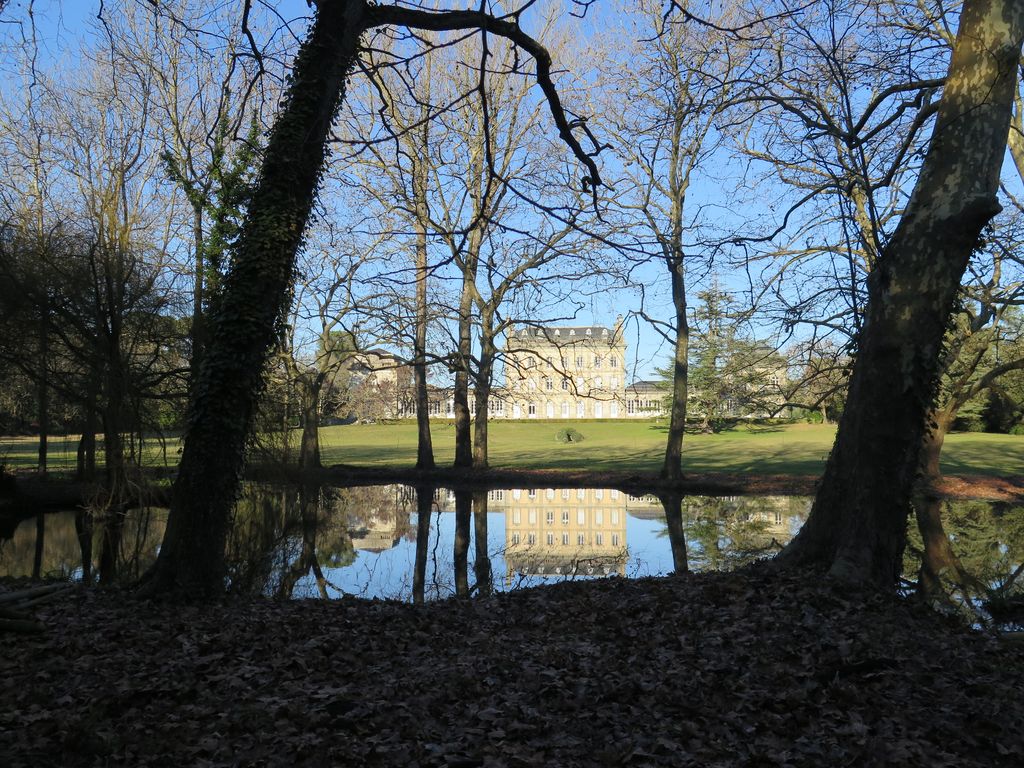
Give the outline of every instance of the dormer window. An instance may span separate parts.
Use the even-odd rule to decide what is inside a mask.
[[[560,329],[555,329],[554,331],[554,335],[556,336],[560,336]]]
[[[590,328],[588,328],[586,332],[587,337],[588,336],[592,336],[592,329]]]
[[[606,337],[608,336],[608,332],[607,328],[606,328],[602,330],[602,337]]]
[[[576,334],[575,329],[570,329],[569,331],[569,335],[571,336],[575,336]]]

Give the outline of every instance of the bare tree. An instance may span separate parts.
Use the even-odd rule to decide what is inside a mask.
[[[519,15],[499,18],[479,11],[430,12],[390,5],[371,6],[360,0],[322,2],[317,8],[309,34],[295,61],[283,106],[268,139],[264,160],[212,324],[212,343],[202,366],[190,415],[164,543],[145,588],[150,594],[176,592],[199,598],[221,592],[224,586],[224,548],[231,506],[237,492],[244,446],[263,362],[274,339],[274,324],[285,308],[296,253],[302,241],[324,165],[330,133],[347,78],[361,52],[360,38],[370,29],[396,25],[425,30],[483,30],[511,39],[535,60],[537,80],[548,99],[559,133],[588,168],[587,184],[599,184],[596,166],[573,134],[550,77],[550,57],[545,49],[521,29]]]
[[[892,587],[901,572],[908,513],[928,411],[940,371],[942,341],[967,263],[983,227],[999,210],[996,195],[1016,88],[1016,73],[1024,30],[1024,6],[999,0],[970,0],[965,3],[931,142],[913,193],[895,233],[883,249],[868,282],[868,300],[846,407],[811,514],[801,531],[780,555],[782,563],[821,563],[837,577]]]

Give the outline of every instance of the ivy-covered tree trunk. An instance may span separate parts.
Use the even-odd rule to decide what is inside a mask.
[[[1015,0],[968,0],[964,4],[950,68],[929,150],[904,216],[869,278],[866,320],[861,333],[846,406],[810,516],[798,535],[779,556],[781,564],[821,564],[838,578],[891,588],[900,576],[912,493],[918,470],[918,456],[938,378],[943,337],[950,320],[961,278],[984,225],[1000,210],[996,195],[1016,86],[1016,75],[1024,29],[1024,4]]]
[[[142,592],[155,595],[173,593],[199,599],[222,592],[225,586],[224,551],[231,511],[238,492],[250,419],[261,384],[260,371],[275,337],[275,324],[285,309],[297,251],[300,246],[326,156],[329,131],[344,92],[345,79],[356,58],[365,5],[360,2],[320,2],[311,30],[295,61],[282,109],[269,136],[260,177],[253,192],[223,289],[208,325],[208,343],[191,405],[178,477],[175,483],[165,537],[156,563],[148,574]]]

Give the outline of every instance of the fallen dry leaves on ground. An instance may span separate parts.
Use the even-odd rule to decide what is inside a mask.
[[[45,635],[4,635],[0,667],[0,751],[7,766],[515,766],[1021,766],[1024,753],[1024,649],[963,628],[898,598],[842,591],[820,579],[772,574],[760,568],[735,573],[562,584],[471,601],[418,606],[347,599],[332,602],[243,600],[207,607],[139,603],[125,593],[77,590],[38,611],[50,629]]]

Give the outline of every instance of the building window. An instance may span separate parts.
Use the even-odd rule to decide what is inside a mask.
[[[562,535],[561,539],[562,543],[563,546],[567,546],[569,543],[569,535],[567,532],[563,532]]]
[[[561,514],[561,521],[563,525],[568,525],[569,521],[569,514],[568,510],[563,510]]]
[[[554,521],[554,513],[551,509],[546,512],[546,521],[547,525],[553,525]]]
[[[585,536],[583,533],[579,533],[578,535],[577,533],[577,545],[582,547],[585,543]]]
[[[610,377],[610,388],[618,390],[619,386],[619,380],[617,376]]]
[[[537,516],[536,509],[528,509],[528,519],[530,525],[535,525],[537,521]]]
[[[515,509],[513,512],[513,524],[517,525],[521,523],[521,510]]]
[[[612,510],[610,513],[610,520],[612,525],[619,525],[619,510]]]
[[[565,500],[569,499],[569,489],[564,487],[561,491],[561,497],[564,501]]]
[[[595,535],[595,543],[598,547],[603,545],[603,533],[598,533],[596,534]]]
[[[561,382],[561,389],[564,391],[568,391],[569,387],[569,383],[568,379],[564,378],[563,378]]]
[[[636,401],[632,399],[627,401],[627,413],[631,415],[636,414]]]
[[[584,366],[584,356],[577,356],[575,359],[575,367],[578,369],[582,369]]]
[[[532,533],[530,533],[529,535],[528,533],[527,543],[530,545],[535,545],[536,543],[536,534]]]
[[[613,356],[612,355],[609,359],[609,367],[613,368],[617,368],[618,362],[617,357]]]
[[[528,415],[532,417],[536,417],[536,404],[530,403],[528,406]]]
[[[596,354],[593,359],[593,364],[595,368],[600,368],[602,364],[602,357]]]
[[[586,490],[582,488],[578,489],[577,490],[577,499],[581,501],[585,500]]]
[[[553,499],[555,494],[554,493],[554,489],[547,489],[545,492],[545,497],[549,500]]]
[[[512,544],[517,546],[520,542],[520,534],[518,533],[513,533],[512,536]]]
[[[599,376],[595,378],[595,387],[601,388],[603,384],[603,380],[602,377]]]
[[[595,524],[599,526],[604,524],[604,519],[603,510],[599,509],[595,509]]]
[[[615,533],[613,533],[611,537],[611,540],[612,546],[619,546],[619,534]]]
[[[546,418],[554,418],[554,407],[553,403],[549,402],[546,405]]]
[[[550,378],[544,378],[544,388],[547,392],[553,390],[553,383]]]
[[[537,493],[536,489],[529,489],[527,492],[528,497],[532,499],[536,499]]]
[[[611,489],[610,492],[610,498],[616,501],[619,497],[619,491],[616,489]]]
[[[535,380],[531,379],[528,382],[528,386],[529,390],[534,391],[537,389],[537,385]]]
[[[546,536],[546,542],[549,546],[554,544],[554,534],[549,532]]]
[[[576,410],[578,414],[576,414],[578,418],[583,418],[585,414],[585,404],[582,402],[578,402]]]
[[[610,418],[617,418],[619,415],[619,406],[617,402],[612,402],[610,406]]]
[[[585,525],[586,519],[586,514],[584,509],[577,509],[577,524],[581,526]]]
[[[568,418],[570,414],[570,410],[569,403],[565,402],[561,404],[561,416],[564,418]]]

